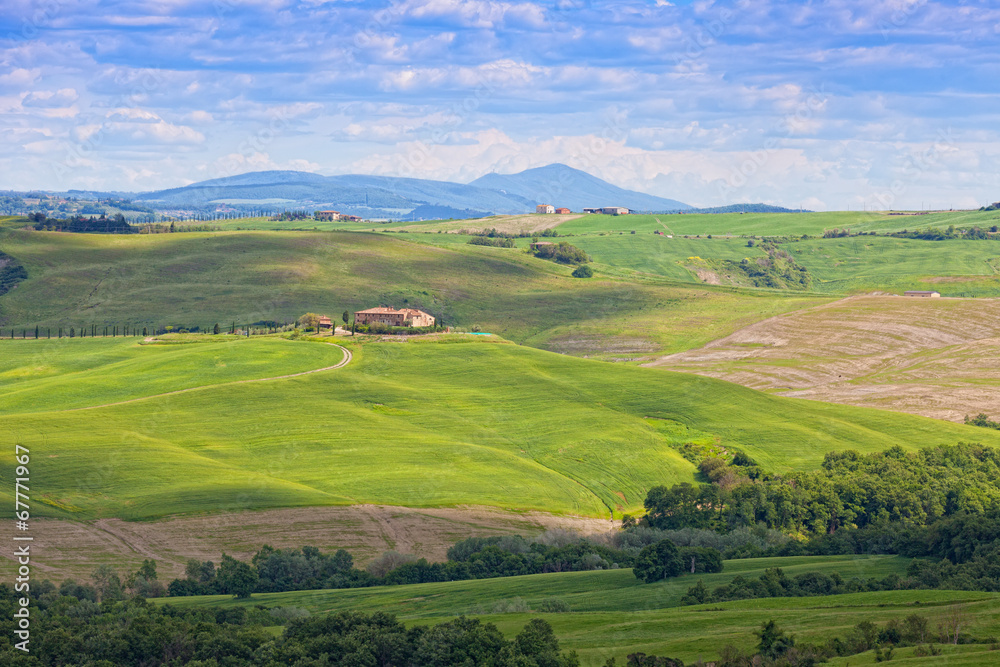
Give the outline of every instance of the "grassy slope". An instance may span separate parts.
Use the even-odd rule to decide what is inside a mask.
[[[417,306],[444,318],[446,323],[467,327],[475,325],[517,341],[567,352],[612,357],[673,352],[695,347],[761,319],[818,302],[816,298],[762,294],[748,297],[746,292],[645,280],[572,279],[570,268],[530,257],[521,251],[464,246],[446,249],[376,234],[285,232],[239,232],[114,236],[8,231],[0,232],[0,250],[20,259],[28,269],[29,279],[0,299],[0,322],[9,327],[85,326],[122,323],[210,327],[217,322],[289,321],[307,311],[338,314],[382,303]]]
[[[1000,243],[992,240],[972,241],[955,240],[934,242],[887,238],[848,238],[804,241],[783,245],[799,263],[806,266],[815,280],[813,288],[825,292],[844,293],[875,290],[901,293],[908,289],[934,289],[946,296],[1000,296],[1000,281],[996,274],[996,263],[1000,256]],[[925,281],[939,277],[956,277],[955,281]]]
[[[342,369],[279,381],[224,386],[91,410],[61,411],[61,395],[48,391],[33,409],[53,411],[7,415],[7,431],[34,451],[35,474],[46,478],[44,491],[51,506],[77,508],[76,517],[111,516],[149,518],[176,513],[233,509],[363,503],[421,506],[474,504],[606,516],[608,508],[636,510],[650,485],[693,479],[694,467],[679,456],[670,444],[705,438],[744,448],[769,469],[814,468],[827,450],[851,448],[871,452],[897,443],[909,448],[970,439],[1000,446],[1000,432],[900,414],[775,397],[712,379],[657,370],[581,360],[514,345],[446,338],[440,342],[374,343],[356,346],[355,362]],[[0,342],[13,355],[28,352],[33,341]],[[133,376],[125,375],[104,374],[108,384],[129,383]]]
[[[435,623],[518,597],[535,609],[545,599],[556,597],[569,604],[570,612],[541,615],[553,625],[564,649],[578,650],[584,665],[600,665],[612,655],[621,663],[627,654],[637,651],[677,657],[689,663],[699,658],[714,659],[722,646],[731,642],[747,650],[754,642],[753,631],[772,617],[803,642],[821,642],[834,635],[844,635],[863,619],[882,623],[915,612],[927,616],[932,625],[958,605],[970,616],[969,631],[982,636],[995,633],[1000,597],[987,593],[939,591],[899,591],[819,597],[762,599],[678,608],[680,597],[700,577],[686,576],[653,585],[640,584],[628,570],[611,570],[354,590],[261,594],[242,602],[223,596],[170,600],[170,604],[222,607],[244,604],[303,607],[317,614],[345,609],[392,612],[411,623]],[[782,567],[790,576],[807,571],[840,572],[844,577],[881,577],[891,572],[904,572],[908,560],[896,557],[814,557],[726,561],[724,573],[700,576],[710,588],[730,581],[736,574],[756,578],[768,567]],[[509,636],[515,635],[534,614],[485,615],[484,620],[495,622]]]
[[[763,235],[768,236],[809,234],[820,235],[827,229],[848,228],[854,231],[876,231],[881,232],[953,225],[957,227],[988,226],[1000,223],[1000,211],[983,212],[969,211],[943,212],[917,216],[902,216],[853,211],[849,212],[803,213],[784,213],[645,215],[616,216],[590,215],[567,222],[556,228],[561,233],[583,234],[606,231],[645,232],[662,231],[666,234],[683,235]]]
[[[974,241],[957,240],[938,242],[880,237],[857,237],[838,239],[816,239],[782,244],[781,248],[790,252],[798,263],[806,267],[814,280],[811,290],[822,293],[843,294],[877,291],[900,293],[908,289],[934,289],[946,296],[1000,297],[1000,283],[994,267],[1000,268],[1000,242],[992,240]],[[598,272],[616,274],[622,269],[662,276],[676,281],[701,282],[689,268],[698,264],[689,258],[740,260],[744,258],[756,259],[766,255],[759,247],[747,247],[746,239],[721,237],[709,238],[667,238],[649,233],[631,235],[614,233],[569,237],[568,241],[585,250],[596,261]],[[435,235],[428,235],[432,242],[438,242]]]
[[[333,365],[341,360],[343,352],[331,346],[303,345],[279,338],[267,337],[248,340],[229,336],[189,338],[185,344],[154,343],[142,345],[137,338],[100,338],[5,341],[5,355],[0,358],[0,414],[25,413],[99,405],[190,388],[285,375]]]

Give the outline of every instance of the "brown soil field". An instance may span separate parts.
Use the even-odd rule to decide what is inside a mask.
[[[900,411],[954,421],[982,412],[998,419],[1000,412],[1000,299],[921,298],[867,295],[848,298],[764,320],[700,348],[660,358],[646,365],[709,376],[782,395]]]
[[[440,230],[451,233],[459,233],[463,232],[474,233],[495,228],[498,231],[512,234],[540,232],[577,218],[582,217],[582,214],[522,214],[520,215],[504,215],[492,216],[484,218],[444,222],[433,225],[422,225],[404,226],[395,228],[399,231],[427,232]]]
[[[32,577],[36,580],[49,579],[57,583],[69,578],[88,583],[95,566],[107,563],[116,567],[121,576],[136,571],[146,557],[157,560],[158,578],[165,583],[182,575],[188,558],[219,562],[223,552],[247,562],[264,543],[276,548],[316,547],[326,554],[343,547],[353,555],[359,567],[386,550],[409,553],[435,561],[444,561],[447,547],[466,537],[505,534],[535,535],[549,529],[563,529],[588,534],[608,531],[612,526],[608,520],[530,512],[518,513],[478,507],[418,509],[386,506],[362,505],[357,506],[298,508],[179,517],[149,522],[128,522],[117,519],[77,522],[55,519],[32,520]],[[0,576],[11,581],[17,568],[11,549],[0,562]]]

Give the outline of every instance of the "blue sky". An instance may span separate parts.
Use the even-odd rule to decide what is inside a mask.
[[[370,173],[468,181],[491,171],[511,172],[561,161],[619,185],[704,206],[756,201],[813,209],[973,207],[1000,199],[1000,8],[981,0],[834,0],[810,2],[736,1],[723,2],[558,0],[554,2],[422,0],[384,2],[303,0],[4,0],[0,16],[0,188],[149,190],[262,169],[298,169],[326,174]]]

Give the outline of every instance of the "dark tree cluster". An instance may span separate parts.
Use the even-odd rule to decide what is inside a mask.
[[[285,608],[182,609],[169,605],[157,606],[139,597],[124,601],[107,600],[97,603],[91,587],[55,586],[47,582],[33,586],[30,654],[13,648],[14,613],[19,595],[9,585],[0,583],[0,664],[39,667],[70,665],[93,667],[196,665],[200,667],[241,667],[245,665],[309,667],[327,666],[418,667],[465,665],[536,667],[574,667],[580,663],[574,654],[562,653],[551,627],[544,619],[531,619],[513,640],[507,640],[495,625],[464,617],[431,627],[419,626],[408,629],[392,615],[344,612],[313,618],[301,609]],[[265,628],[285,624],[284,632],[277,637]]]
[[[49,218],[43,213],[35,213],[28,217],[36,230],[59,231],[78,233],[101,233],[124,234],[137,233],[139,229],[128,223],[124,215],[119,213],[109,218],[103,213],[98,217],[93,217],[78,215],[65,219]]]
[[[880,527],[888,531],[907,526],[925,526],[941,518],[964,512],[980,513],[1000,509],[1000,451],[973,443],[925,448],[909,454],[898,445],[880,453],[865,455],[852,451],[827,453],[819,471],[782,474],[765,474],[745,456],[741,464],[708,458],[699,466],[711,484],[654,487],[647,493],[644,524],[654,528],[675,529],[685,527],[710,528],[721,531],[758,525],[788,533],[815,536],[833,536],[845,529]]]

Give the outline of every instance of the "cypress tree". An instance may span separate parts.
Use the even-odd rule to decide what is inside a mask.
[[[75,336],[75,328],[73,327],[70,328],[69,336],[70,338],[74,338]]]
[[[38,325],[36,325],[35,330],[35,339],[37,340],[39,337],[39,329]]]

